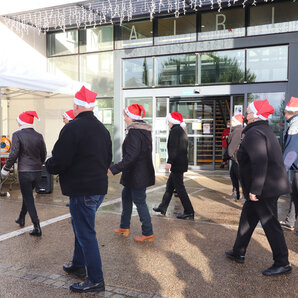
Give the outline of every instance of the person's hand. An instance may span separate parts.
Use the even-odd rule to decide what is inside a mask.
[[[9,174],[9,169],[8,171],[4,169],[4,165],[1,171],[1,178],[4,178],[8,176]]]
[[[255,194],[249,193],[249,199],[252,201],[259,201],[259,200]]]
[[[112,174],[112,173],[110,169],[108,169],[108,174]]]
[[[171,164],[167,163],[165,167],[166,170],[170,170],[171,168]]]

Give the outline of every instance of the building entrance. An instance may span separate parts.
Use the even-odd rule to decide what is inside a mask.
[[[167,114],[173,112],[180,112],[183,116],[189,140],[188,156],[189,158],[189,166],[194,168],[213,169],[220,166],[222,159],[222,146],[221,135],[226,126],[230,116],[230,96],[224,97],[184,98],[156,97],[156,109],[153,118],[154,140],[155,162],[156,170],[163,170],[167,159],[167,149],[166,147],[169,130],[166,119]]]

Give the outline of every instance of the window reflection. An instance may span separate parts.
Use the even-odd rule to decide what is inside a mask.
[[[158,19],[158,35],[155,39],[155,44],[169,44],[183,42],[188,42],[196,40],[196,15],[192,15],[188,16],[183,16],[178,18],[174,18]]]
[[[112,97],[114,89],[113,70],[113,52],[105,52],[105,53],[82,55],[80,57],[80,80],[88,83],[91,85],[91,89],[99,95],[97,96],[107,96]]]
[[[187,54],[185,55],[166,56],[160,57],[155,57],[155,85],[162,86],[180,85],[195,84],[196,54]]]
[[[123,87],[127,88],[140,87],[145,87],[152,86],[153,78],[153,58],[147,58],[129,59],[123,60]]]
[[[47,55],[50,56],[61,55],[77,53],[78,51],[78,30],[68,30],[70,31],[62,32],[48,33],[47,36]]]
[[[65,77],[65,76],[73,80],[78,80],[78,57],[77,55],[73,55],[71,56],[57,57],[49,58],[48,61],[48,71],[58,77]]]
[[[269,47],[249,49],[247,51],[247,69],[252,75],[246,79],[249,82],[278,81],[282,81],[287,80],[288,51],[288,46],[280,46],[276,47]]]

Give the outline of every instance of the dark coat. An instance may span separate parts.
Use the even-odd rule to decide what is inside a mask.
[[[110,169],[114,176],[115,175],[122,172],[120,183],[124,186],[127,187],[139,189],[148,187],[155,184],[155,174],[152,159],[152,145],[151,126],[142,121],[135,121],[127,127],[128,133],[122,145],[122,159],[119,163],[112,165]]]
[[[244,195],[247,200],[249,199],[249,193],[255,194],[259,198],[263,199],[270,198],[275,198],[290,191],[288,178],[285,170],[281,148],[277,139],[267,121],[261,120],[249,124],[243,131],[243,138],[238,151],[237,156],[240,168],[240,178]]]
[[[237,152],[239,148],[240,145],[243,128],[243,126],[242,125],[239,125],[232,127],[231,132],[228,139],[227,144],[228,142],[228,149],[227,151],[228,159],[230,159],[235,162],[237,162]]]
[[[107,193],[108,180],[107,176],[107,172],[112,160],[112,144],[109,132],[105,127],[94,115],[91,111],[81,113],[73,120],[64,126],[61,131],[58,139],[52,151],[52,157],[47,160],[46,165],[48,171],[52,174],[59,174],[61,189],[63,194],[69,196],[98,195],[103,195]]]
[[[9,170],[14,164],[18,159],[18,172],[27,171],[42,171],[42,164],[44,163],[47,154],[46,147],[43,137],[40,133],[36,132],[33,128],[23,128],[13,133],[12,138],[12,146],[11,151],[8,158],[5,166],[5,170]]]
[[[184,130],[179,124],[175,124],[171,128],[167,144],[168,156],[168,158],[167,163],[171,164],[171,172],[175,172],[180,173],[187,172],[188,168],[188,138]]]

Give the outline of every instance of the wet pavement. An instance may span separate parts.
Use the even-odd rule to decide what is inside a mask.
[[[72,259],[74,238],[70,222],[69,209],[65,206],[69,198],[62,196],[58,182],[54,182],[54,192],[50,194],[36,194],[36,204],[39,217],[42,223],[43,237],[35,238],[28,234],[32,222],[27,215],[25,228],[21,229],[13,222],[21,208],[21,195],[17,184],[13,185],[9,197],[0,197],[0,297],[90,297],[94,296],[113,297],[268,297],[298,297],[298,237],[292,232],[285,231],[285,235],[293,270],[292,274],[272,278],[263,276],[261,272],[273,264],[270,247],[262,229],[258,227],[254,233],[249,246],[244,264],[236,264],[225,258],[224,251],[231,248],[235,239],[242,203],[228,198],[233,191],[227,171],[210,171],[188,172],[185,176],[185,184],[195,210],[195,221],[183,221],[176,219],[176,215],[183,211],[179,198],[173,198],[166,217],[155,213],[151,209],[159,204],[164,192],[167,174],[157,174],[156,184],[147,190],[147,200],[152,219],[155,237],[155,243],[135,243],[133,237],[141,234],[139,218],[134,207],[131,225],[131,235],[126,238],[113,234],[113,229],[119,226],[121,210],[121,187],[119,183],[120,176],[110,177],[109,191],[96,217],[96,229],[102,257],[106,291],[98,294],[73,294],[68,289],[70,284],[78,280],[66,275],[61,266]],[[285,218],[290,198],[284,197],[279,200],[279,214],[281,221]],[[9,185],[4,185],[2,191],[7,191]]]

